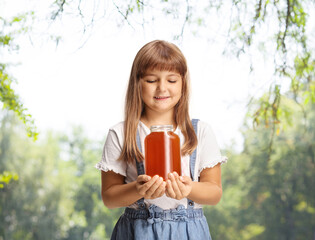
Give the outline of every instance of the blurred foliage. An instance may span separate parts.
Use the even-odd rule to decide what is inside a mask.
[[[1,122],[0,139],[1,148],[0,157],[0,171],[15,171],[19,176],[19,181],[12,181],[0,189],[0,239],[103,239],[110,235],[114,225],[123,209],[109,210],[104,207],[100,194],[100,173],[93,167],[101,155],[102,143],[89,141],[85,136],[82,128],[73,128],[72,134],[66,135],[49,132],[35,143],[21,134],[24,130],[20,123],[15,119],[13,115],[7,112],[3,117]]]
[[[20,98],[13,89],[12,85],[15,80],[9,72],[10,63],[4,62],[2,58],[0,61],[0,102],[3,109],[7,109],[13,111],[20,119],[25,124],[27,136],[31,138],[35,141],[38,137],[38,133],[33,119],[24,106]],[[17,51],[19,50],[19,45],[14,42],[15,38],[26,33],[29,29],[28,27],[27,20],[35,14],[31,12],[18,15],[8,20],[0,16],[0,54],[3,55],[8,52]],[[0,172],[0,188],[4,188],[4,184],[9,184],[12,179],[16,181],[18,180],[18,176],[15,172],[5,171],[3,168]]]
[[[12,83],[16,81],[9,71],[10,63],[4,62],[2,58],[0,61],[0,101],[4,109],[8,109],[14,112],[22,121],[25,125],[27,131],[27,135],[34,140],[38,139],[37,138],[38,134],[34,121],[32,117],[24,106],[20,98],[16,93],[12,87]],[[28,13],[21,14],[9,19],[5,19],[0,16],[0,54],[2,55],[6,52],[19,51],[19,45],[15,43],[15,38],[26,33],[29,29],[28,19],[33,17],[34,13],[30,12]]]
[[[15,180],[16,181],[18,180],[18,176],[17,174],[6,171],[4,171],[3,174],[0,174],[0,188],[3,188],[4,186],[4,184],[9,184],[11,180]]]
[[[214,239],[241,239],[275,239],[279,240],[308,239],[313,239],[315,232],[315,192],[314,188],[315,180],[315,110],[314,105],[308,104],[306,110],[308,114],[308,119],[298,110],[300,105],[288,98],[283,98],[281,108],[294,112],[292,116],[292,123],[286,127],[285,131],[281,130],[274,137],[272,128],[261,125],[254,131],[251,127],[251,119],[248,118],[242,130],[245,141],[243,150],[240,154],[236,153],[231,149],[226,151],[229,158],[228,164],[222,166],[223,196],[221,201],[216,207],[206,207],[206,212],[209,222],[210,230]],[[271,152],[269,152],[269,140],[272,135],[274,143]]]

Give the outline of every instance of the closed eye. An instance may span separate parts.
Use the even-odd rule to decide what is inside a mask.
[[[178,81],[176,80],[168,80],[168,82],[172,83],[176,83]]]
[[[146,82],[151,83],[153,83],[157,81],[155,80],[146,80]]]

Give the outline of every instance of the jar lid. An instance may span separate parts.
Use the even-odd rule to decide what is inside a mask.
[[[150,127],[151,132],[156,132],[169,131],[173,131],[173,125],[154,125]]]

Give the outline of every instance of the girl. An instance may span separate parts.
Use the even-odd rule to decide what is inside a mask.
[[[95,167],[101,170],[102,186],[102,198],[105,206],[111,208],[126,207],[125,211],[118,221],[113,231],[111,239],[199,239],[211,239],[207,222],[202,210],[202,205],[214,205],[218,203],[222,194],[220,163],[226,162],[226,158],[221,156],[215,137],[210,127],[206,123],[196,120],[190,121],[188,108],[189,90],[189,78],[186,60],[180,50],[173,44],[163,41],[155,40],[142,47],[135,57],[132,67],[126,96],[125,109],[125,121],[118,124],[110,129],[104,147],[102,159]],[[176,130],[174,132],[180,137],[182,173],[169,173],[167,181],[158,176],[151,177],[145,174],[143,164],[144,139],[150,132],[151,125],[174,125]]]

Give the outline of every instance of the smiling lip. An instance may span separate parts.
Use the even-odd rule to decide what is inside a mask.
[[[167,96],[156,96],[158,97],[154,97],[154,99],[159,100],[164,100],[170,98]]]

